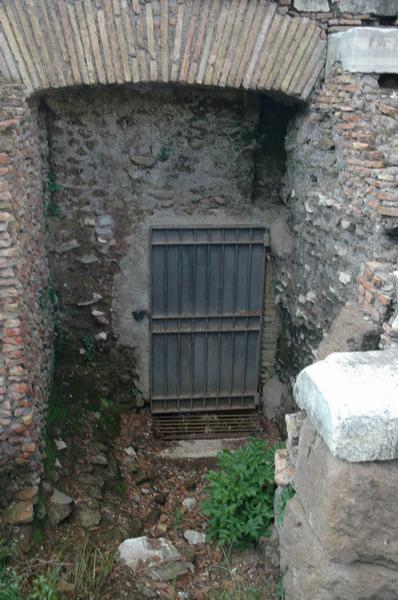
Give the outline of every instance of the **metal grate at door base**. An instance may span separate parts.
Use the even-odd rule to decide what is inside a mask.
[[[172,440],[196,438],[201,439],[229,437],[239,437],[243,435],[260,433],[262,430],[258,412],[254,411],[246,412],[238,411],[236,412],[183,414],[165,415],[154,415],[154,426],[155,436],[159,438]]]

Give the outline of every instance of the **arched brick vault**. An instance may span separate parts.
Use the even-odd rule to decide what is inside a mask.
[[[277,4],[264,0],[195,0],[191,1],[159,0],[142,3],[138,0],[2,0],[0,7],[0,72],[6,79],[23,82],[29,94],[42,90],[85,84],[105,84],[133,82],[172,82],[280,92],[302,100],[307,99],[323,67],[326,42],[321,36],[321,29],[310,19],[277,14]]]

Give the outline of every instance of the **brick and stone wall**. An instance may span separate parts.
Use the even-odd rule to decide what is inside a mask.
[[[398,247],[393,234],[398,223],[397,162],[398,101],[394,90],[380,87],[377,75],[349,74],[336,66],[313,97],[309,106],[291,121],[286,141],[287,169],[282,193],[289,211],[288,223],[295,242],[293,251],[288,256],[277,259],[277,293],[286,318],[288,338],[281,343],[280,358],[286,366],[303,367],[315,358],[318,345],[342,307],[346,302],[359,303],[365,317],[382,327],[392,316],[396,307],[392,279],[398,258]],[[384,325],[384,336],[392,330]]]
[[[48,283],[47,260],[43,243],[44,233],[41,163],[40,158],[37,132],[34,123],[34,117],[25,102],[21,86],[0,83],[0,270],[0,334],[1,338],[0,387],[0,470],[14,466],[22,479],[28,479],[41,469],[42,438],[50,356],[49,351],[49,313],[46,306]],[[3,481],[5,493],[12,491],[12,483]]]

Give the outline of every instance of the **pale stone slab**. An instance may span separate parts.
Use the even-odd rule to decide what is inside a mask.
[[[294,396],[298,406],[306,411],[313,424],[328,446],[332,454],[352,462],[396,459],[398,455],[398,352],[394,350],[342,353],[333,353],[324,360],[307,367],[299,374],[294,389]]]
[[[173,460],[184,459],[216,458],[221,451],[226,450],[233,450],[240,444],[244,443],[244,438],[241,439],[237,438],[212,439],[184,440],[179,441],[171,447],[166,449],[161,452],[161,457]]]
[[[342,32],[333,34],[328,37],[328,51],[326,67],[326,73],[327,75],[335,62],[340,62],[345,70],[350,72],[371,73],[398,73],[398,30],[393,28],[361,27]]]

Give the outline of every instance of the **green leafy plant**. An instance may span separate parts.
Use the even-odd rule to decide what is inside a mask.
[[[208,519],[207,538],[223,545],[235,544],[244,545],[256,542],[260,536],[267,535],[269,526],[274,515],[273,510],[273,503],[275,486],[274,481],[274,457],[275,449],[281,445],[271,446],[262,440],[251,437],[248,443],[233,452],[226,450],[222,451],[218,457],[219,470],[211,471],[205,476],[209,483],[205,491],[209,497],[202,505],[202,512]]]
[[[296,494],[294,489],[291,485],[287,485],[289,486],[284,487],[279,497],[279,500],[275,516],[278,521],[279,526],[283,525],[285,511],[288,501]]]

